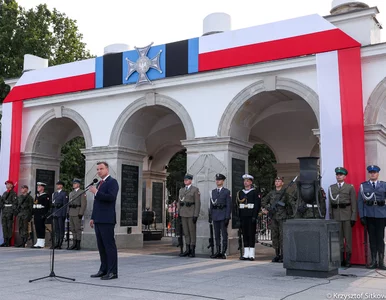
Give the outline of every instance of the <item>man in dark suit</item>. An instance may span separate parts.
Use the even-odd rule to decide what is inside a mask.
[[[53,229],[55,232],[55,241],[52,241],[52,245],[51,249],[55,248],[56,249],[62,249],[61,247],[63,243],[65,232],[65,226],[66,210],[61,208],[68,203],[68,197],[67,193],[63,190],[64,182],[60,180],[56,184],[57,190],[52,196],[52,211],[54,220],[53,221]]]
[[[114,229],[116,222],[116,200],[119,188],[118,181],[109,175],[109,165],[105,162],[99,162],[97,165],[97,171],[98,175],[101,179],[97,186],[91,186],[89,190],[91,192],[95,195],[93,209],[89,227],[95,228],[98,248],[100,256],[101,264],[99,271],[90,277],[95,278],[99,277],[103,280],[118,279],[118,265],[117,250],[114,235]]]

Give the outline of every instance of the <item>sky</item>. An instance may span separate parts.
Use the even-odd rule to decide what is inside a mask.
[[[130,48],[146,46],[152,42],[156,45],[202,36],[203,31],[203,20],[208,14],[216,12],[225,12],[231,16],[232,29],[238,29],[302,16],[317,13],[323,16],[330,14],[332,0],[271,0],[267,1],[259,0],[152,0],[141,1],[122,0],[18,0],[18,4],[28,9],[45,2],[49,8],[55,8],[73,19],[77,20],[79,31],[83,34],[85,43],[93,55],[103,55],[104,46],[116,43],[128,44]],[[386,27],[386,5],[386,0],[364,0],[370,7],[377,6],[380,12],[377,16],[378,21]],[[386,43],[386,28],[382,30],[382,41]]]

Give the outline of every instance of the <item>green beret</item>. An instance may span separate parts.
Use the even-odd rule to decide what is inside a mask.
[[[348,172],[345,168],[341,167],[337,167],[335,170],[336,175],[337,174],[341,174],[346,175],[348,174]]]

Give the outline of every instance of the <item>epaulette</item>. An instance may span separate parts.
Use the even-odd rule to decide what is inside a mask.
[[[366,182],[362,182],[361,185],[364,184],[368,183],[368,181],[364,181]]]

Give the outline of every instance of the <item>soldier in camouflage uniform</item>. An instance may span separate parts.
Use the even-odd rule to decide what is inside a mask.
[[[293,213],[293,205],[292,196],[286,192],[281,199],[281,201],[284,206],[280,205],[275,206],[277,211],[273,212],[272,219],[271,227],[272,241],[273,248],[275,249],[275,256],[272,260],[272,262],[283,262],[283,224],[288,218],[292,217]],[[280,197],[282,192],[284,181],[284,177],[275,177],[275,189],[271,191],[262,199],[262,203],[263,213],[266,214],[271,210]]]
[[[355,224],[357,216],[357,207],[356,192],[354,186],[345,182],[345,178],[349,171],[342,167],[337,167],[335,170],[337,182],[330,186],[328,192],[330,217],[340,223],[340,237],[341,259],[341,266],[350,267],[352,239],[352,228]],[[346,249],[346,259],[343,257]],[[344,240],[345,242],[346,247],[344,247]]]
[[[28,225],[32,218],[33,202],[33,198],[28,191],[28,186],[24,184],[21,188],[21,194],[18,198],[18,205],[14,215],[17,215],[17,220],[19,229],[19,233],[21,240],[20,244],[19,244],[14,247],[22,247],[24,248],[27,242],[28,238]]]
[[[0,214],[2,211],[2,225],[3,231],[4,243],[0,245],[0,247],[10,247],[10,245],[13,233],[13,225],[14,213],[17,206],[17,195],[14,190],[14,183],[8,179],[5,183],[7,190],[5,191],[0,199]]]

